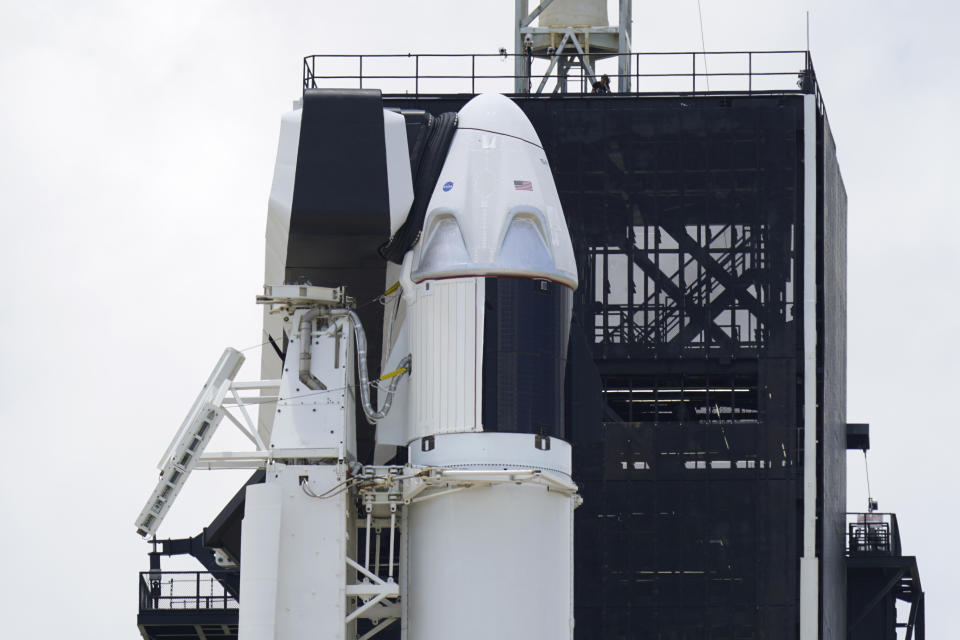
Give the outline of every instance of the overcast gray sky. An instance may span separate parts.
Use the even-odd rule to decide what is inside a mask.
[[[137,638],[135,573],[147,568],[146,550],[131,524],[156,481],[155,464],[224,345],[245,348],[260,342],[259,309],[252,302],[262,283],[263,235],[280,115],[300,93],[301,57],[309,53],[493,52],[512,45],[512,2],[401,1],[331,2],[171,1],[160,3],[1,0],[0,10],[0,271],[0,422],[7,440],[6,480],[0,484],[0,614],[8,637]],[[811,10],[813,57],[834,132],[849,199],[849,419],[872,423],[871,482],[882,509],[899,513],[905,552],[919,555],[931,637],[949,638],[956,587],[955,531],[960,530],[956,481],[958,348],[957,277],[960,272],[960,222],[956,184],[958,138],[956,33],[960,12],[955,2],[774,2],[755,0],[702,0],[706,46],[711,50],[803,49],[805,9]],[[634,50],[699,50],[697,1],[634,2]],[[197,533],[236,489],[240,478],[228,473],[195,472],[160,533],[178,537]],[[850,455],[850,508],[865,507],[862,455]],[[255,378],[259,367],[253,359],[240,377]],[[212,448],[244,443],[224,436]]]

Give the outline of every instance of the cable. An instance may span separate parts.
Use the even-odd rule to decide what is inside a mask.
[[[362,309],[366,307],[375,302],[379,302],[383,296],[382,294],[370,299],[356,306],[356,310]]]
[[[383,375],[379,379],[379,381],[384,381],[406,372],[408,371],[407,367],[403,367],[403,366],[393,371]]]
[[[307,397],[347,390],[347,386],[331,388],[308,393],[297,394],[297,395],[261,403],[262,404],[269,404],[275,402],[280,406],[294,406],[291,402]],[[402,367],[378,379],[368,381],[368,386],[383,391],[389,391],[392,385],[383,386],[378,383],[398,376],[409,371],[408,367]]]
[[[265,346],[265,345],[269,344],[269,340],[261,343],[257,344],[241,349],[237,351],[244,352],[261,347]]]
[[[324,492],[319,494],[314,493],[308,486],[308,481],[304,481],[300,485],[302,489],[308,496],[320,499],[325,499],[333,497],[349,489],[349,484],[355,480],[355,478],[349,478],[334,485]],[[341,491],[333,492],[342,487]]]
[[[710,86],[709,73],[707,63],[707,59],[704,34],[702,13],[701,0],[697,0],[701,39],[702,48],[704,64],[704,70],[707,89],[708,93],[710,90]]]
[[[343,391],[348,388],[345,386],[340,387],[330,388],[313,392],[300,394],[285,398],[280,398],[277,402],[279,406],[293,406],[290,401],[298,400],[302,398],[312,396]]]
[[[318,494],[309,488],[309,481],[305,481],[300,484],[301,488],[308,496],[319,499],[329,499],[340,495],[356,486],[371,488],[378,486],[391,486],[394,482],[419,477],[423,472],[419,472],[409,475],[394,476],[388,475],[360,476],[356,476],[349,478],[334,485],[325,491]]]
[[[872,497],[872,491],[870,485],[869,470],[868,465],[867,454],[867,450],[863,449],[865,468],[866,481],[868,493],[868,510],[872,512],[874,509],[873,505],[875,504]]]

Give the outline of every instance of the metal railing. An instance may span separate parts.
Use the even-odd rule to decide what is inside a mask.
[[[874,556],[901,556],[900,538],[896,515],[891,513],[847,513],[847,530],[846,551],[847,557]]]
[[[175,610],[212,610],[235,609],[239,606],[238,601],[224,586],[214,572],[188,571],[146,571],[139,574],[139,601],[140,611]],[[220,572],[225,575],[230,572]]]
[[[605,73],[611,80],[613,93],[765,93],[769,92],[816,93],[816,83],[810,52],[799,50],[780,51],[666,52],[643,52],[589,56],[596,78]],[[515,59],[526,54],[318,54],[306,56],[303,61],[303,89],[328,88],[378,88],[388,95],[474,94],[489,91],[514,94],[517,79],[529,87],[527,92],[533,93],[544,79],[557,77],[546,58],[529,58],[530,74],[518,76],[515,71]],[[591,79],[581,65],[554,86],[553,93],[589,93],[592,89]],[[630,74],[620,74],[618,62],[621,57],[629,57]],[[630,91],[619,91],[625,80],[629,80]]]

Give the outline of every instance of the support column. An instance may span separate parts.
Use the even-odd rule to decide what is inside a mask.
[[[516,26],[515,30],[514,63],[515,86],[514,90],[516,94],[529,93],[529,82],[527,78],[530,72],[529,67],[529,59],[524,55],[524,50],[523,37],[520,30],[523,26],[523,21],[527,16],[529,12],[529,0],[515,0],[515,20]]]
[[[623,93],[629,93],[632,88],[632,62],[630,54],[632,46],[632,0],[620,0],[619,7],[619,46],[618,67],[618,92]]]
[[[800,640],[819,640],[819,563],[816,546],[817,512],[817,367],[816,354],[817,350],[816,309],[817,292],[816,269],[817,262],[816,141],[816,105],[814,95],[804,95],[804,207],[803,230],[803,340],[804,360],[803,412],[804,428],[803,485],[803,553],[800,566]]]

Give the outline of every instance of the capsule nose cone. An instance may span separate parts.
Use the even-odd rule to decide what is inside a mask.
[[[554,280],[575,289],[577,285],[575,259],[557,191],[539,137],[523,111],[509,99],[499,94],[482,94],[469,101],[459,113],[459,125],[426,214],[421,236],[411,262],[411,277],[415,283],[430,279],[496,275]]]
[[[507,135],[524,140],[539,147],[543,146],[534,128],[522,110],[510,99],[500,94],[489,93],[479,95],[470,100],[460,111],[458,115],[459,121],[458,127],[462,129],[479,129]]]

